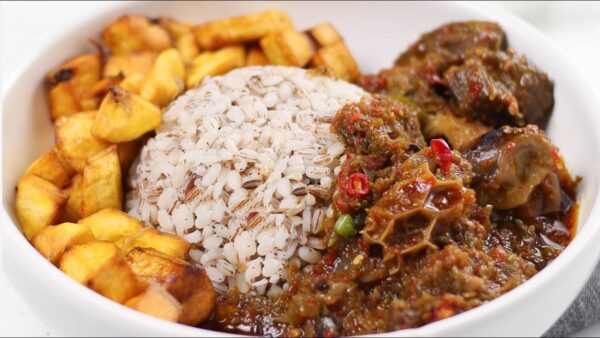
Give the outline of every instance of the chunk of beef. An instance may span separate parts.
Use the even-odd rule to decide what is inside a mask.
[[[450,108],[443,97],[438,94],[435,87],[430,84],[431,81],[440,81],[442,78],[432,79],[428,78],[428,74],[424,73],[417,67],[411,67],[403,66],[383,70],[376,75],[367,75],[363,77],[362,84],[370,92],[386,94],[399,100],[404,101],[408,100],[417,106],[422,113],[429,113],[448,112]]]
[[[421,36],[421,38],[411,45],[407,51],[401,54],[395,63],[398,66],[413,66],[422,64],[430,68],[432,72],[441,75],[446,69],[452,65],[462,63],[462,61],[471,56],[479,49],[485,49],[493,51],[502,50],[506,48],[506,40],[505,35],[501,27],[495,23],[478,21],[466,21],[447,24]]]
[[[571,181],[565,170],[557,150],[537,126],[529,125],[523,128],[514,128],[506,126],[492,131],[484,135],[468,150],[463,154],[473,166],[474,177],[472,186],[477,192],[478,202],[482,204],[491,204],[494,208],[502,210],[519,208],[525,216],[534,217],[538,215],[559,212],[561,203],[561,182],[567,183]]]
[[[528,123],[536,124],[544,129],[551,114],[554,102],[553,97],[553,85],[547,74],[541,72],[530,62],[526,58],[508,50],[507,52],[497,51],[482,51],[474,57],[467,60],[461,65],[451,67],[445,72],[444,77],[452,94],[455,104],[458,108],[457,113],[475,118],[491,126],[498,127],[503,125],[522,126]]]
[[[461,115],[477,119],[491,126],[514,125],[520,126],[524,124],[524,118],[520,111],[515,97],[502,82],[493,78],[483,65],[479,59],[469,59],[463,65],[451,67],[444,75],[458,108],[457,112]]]
[[[521,113],[526,123],[531,124],[535,124],[544,130],[551,115],[554,104],[554,98],[553,94],[554,86],[547,73],[542,72],[530,61],[524,55],[520,55],[510,49],[505,52],[493,52],[487,51],[482,53],[481,58],[483,64],[493,77],[504,84],[516,99]]]

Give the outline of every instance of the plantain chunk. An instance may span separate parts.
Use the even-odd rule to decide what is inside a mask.
[[[64,116],[55,122],[55,135],[57,147],[70,166],[74,168],[77,172],[82,172],[88,158],[102,151],[111,145],[93,136],[91,132],[95,117],[96,112],[86,112],[84,113],[79,113],[69,116]]]
[[[66,197],[60,189],[48,181],[36,175],[30,174],[25,174],[19,181],[17,187],[16,202],[16,213],[22,230],[27,239],[31,240],[39,231],[48,226],[55,223],[58,219],[61,209],[66,201]]]
[[[96,239],[106,241],[116,242],[124,237],[133,235],[142,229],[143,225],[140,221],[130,216],[126,213],[120,210],[112,208],[106,208],[91,215],[79,221],[79,224],[84,226],[91,231]]]
[[[185,260],[173,257],[152,248],[144,248],[138,247],[131,250],[126,256],[128,262],[140,282],[145,285],[149,285],[153,280],[162,284],[175,277],[185,274],[187,269],[192,266]]]
[[[311,28],[306,32],[309,34],[319,47],[331,46],[343,40],[335,28],[329,23],[324,23],[326,24],[321,24]]]
[[[25,173],[26,174],[33,174],[45,179],[59,188],[63,188],[69,184],[71,175],[73,174],[72,168],[67,164],[65,160],[57,149],[54,146],[53,148],[41,156],[29,166]]]
[[[245,50],[243,46],[237,45],[223,48],[214,52],[203,52],[194,59],[190,68],[186,82],[189,89],[200,84],[205,77],[210,76],[214,76],[223,74],[235,68],[244,66],[245,62]]]
[[[184,63],[187,65],[191,64],[193,60],[200,52],[200,50],[197,44],[195,36],[191,33],[187,33],[177,38],[175,42],[175,47],[178,51]]]
[[[166,17],[161,17],[157,20],[159,25],[165,29],[171,37],[171,38],[175,40],[186,34],[191,33],[193,26],[192,24],[180,21],[172,18]]]
[[[94,236],[89,229],[82,225],[74,223],[63,223],[58,225],[45,227],[39,233],[33,237],[32,242],[33,246],[47,259],[54,264],[58,264],[66,249],[73,246],[90,242],[95,240]]]
[[[60,261],[60,269],[76,281],[87,286],[102,295],[119,303],[124,303],[144,290],[129,265],[118,249],[113,243],[100,241],[93,242],[77,245],[67,250]]]
[[[95,120],[91,132],[93,136],[108,142],[118,143],[131,141],[136,139],[159,126],[161,122],[161,111],[158,107],[135,94],[129,92],[119,87],[111,87],[108,94],[104,99],[95,117]]]
[[[123,201],[121,168],[118,155],[117,147],[114,145],[104,151],[90,158],[83,171],[82,188],[82,200],[81,204],[82,216],[86,217],[106,208],[112,208],[121,209]]]
[[[112,55],[125,54],[133,52],[150,51],[161,51],[171,47],[171,42],[168,33],[161,26],[151,23],[146,17],[134,15],[125,15],[112,22],[106,27],[102,33],[102,40],[109,49]]]
[[[152,249],[136,248],[127,255],[127,259],[135,274],[142,283],[148,284],[155,281],[165,286],[166,290],[183,306],[177,321],[184,324],[195,325],[207,318],[211,313],[216,301],[216,294],[208,277],[204,271],[192,265],[184,260],[174,258]]]
[[[316,53],[311,62],[313,67],[328,69],[334,76],[344,80],[352,82],[357,81],[360,75],[360,72],[354,59],[347,47],[342,41],[340,41],[332,45],[320,48]]]
[[[185,66],[181,57],[176,49],[168,49],[159,55],[145,78],[140,91],[140,96],[145,99],[161,107],[164,107],[185,90],[184,78],[185,80]]]
[[[140,93],[146,77],[146,73],[134,73],[124,78],[118,86],[129,92],[139,95]]]
[[[257,46],[253,46],[248,49],[247,53],[246,62],[245,66],[262,66],[270,64],[265,55],[261,49]]]
[[[286,30],[268,34],[260,40],[261,47],[269,62],[276,65],[283,65],[299,67],[305,66],[310,60],[314,53],[311,43],[307,35],[302,33],[291,30]]]
[[[151,248],[175,258],[184,259],[186,258],[190,247],[189,243],[179,237],[159,232],[159,231],[153,228],[144,228],[135,234],[124,238],[116,243],[125,254],[136,248]]]
[[[60,261],[60,269],[76,281],[83,284],[87,283],[102,267],[102,265],[115,256],[120,255],[118,248],[110,242],[95,241],[74,246],[66,251]]]
[[[68,197],[65,205],[59,218],[61,222],[71,222],[76,223],[82,218],[81,214],[82,214],[81,208],[82,204],[82,175],[77,173],[71,180],[71,185],[63,191]]]
[[[192,32],[193,25],[188,23],[183,22],[170,18],[162,17],[158,19],[158,23],[167,31],[175,43],[175,47],[181,56],[182,59],[186,65],[190,64],[195,57],[199,54],[200,50],[196,38]]]
[[[113,256],[109,261],[105,263],[95,276],[86,283],[88,287],[102,295],[116,302],[123,304],[128,300],[142,292],[143,288],[131,270],[124,258],[120,254]]]
[[[112,77],[120,75],[126,77],[138,73],[145,73],[150,69],[156,59],[158,53],[154,51],[147,51],[143,52],[135,52],[117,55],[111,55],[104,66],[103,73],[103,77]]]
[[[291,20],[286,13],[277,11],[266,11],[260,13],[237,17],[233,17],[216,21],[208,22],[194,28],[193,30],[200,48],[204,50],[211,50],[234,44],[244,43],[257,40],[270,33],[293,28]]]
[[[148,135],[144,135],[144,136],[132,141],[120,143],[117,144],[119,159],[121,166],[121,171],[123,175],[127,174],[129,171],[131,166],[148,138]]]
[[[156,283],[151,283],[144,292],[137,296],[132,298],[125,303],[126,306],[143,313],[162,319],[174,322],[176,322],[181,315],[182,307],[178,300],[169,293],[165,288],[165,287]]]
[[[84,110],[92,110],[97,108],[93,102],[85,99],[86,95],[100,79],[101,71],[101,59],[99,54],[86,54],[70,59],[55,69],[48,73],[46,80],[50,87],[48,94],[50,113],[53,121],[63,116],[71,115]]]

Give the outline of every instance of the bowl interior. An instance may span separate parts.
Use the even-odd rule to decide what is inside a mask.
[[[475,9],[464,5],[441,2],[418,3],[414,2],[347,2],[146,2],[109,5],[84,22],[74,24],[73,29],[56,33],[24,59],[12,82],[7,83],[8,87],[3,98],[3,140],[2,183],[3,205],[14,224],[3,224],[2,227],[13,227],[16,222],[14,211],[14,190],[19,177],[34,159],[53,145],[53,129],[47,112],[44,76],[50,69],[76,54],[94,51],[93,47],[85,41],[88,37],[97,38],[106,23],[124,13],[138,13],[153,17],[168,16],[195,23],[217,18],[254,12],[264,9],[280,9],[289,13],[298,29],[304,29],[318,23],[331,22],[338,28],[363,71],[367,73],[391,66],[396,56],[421,34],[446,22],[472,19],[498,21],[507,33],[510,45],[519,52],[525,54],[554,80],[556,104],[548,132],[554,144],[558,145],[572,174],[584,177],[578,192],[580,207],[579,232],[596,236],[597,232],[587,222],[599,191],[600,179],[592,163],[600,153],[600,127],[595,112],[598,106],[596,99],[590,96],[591,91],[570,66],[564,64],[561,54],[541,36],[509,17]],[[577,236],[572,246],[578,242]]]

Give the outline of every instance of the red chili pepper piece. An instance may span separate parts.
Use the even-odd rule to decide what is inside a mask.
[[[445,140],[440,138],[430,140],[430,146],[434,155],[435,155],[437,161],[443,172],[446,173],[449,169],[453,159],[452,153],[448,145]]]
[[[359,120],[362,116],[363,115],[359,112],[357,112],[353,113],[350,117],[350,122],[355,122]]]
[[[480,83],[474,82],[476,83],[472,83],[469,87],[469,93],[473,95],[478,94],[480,93],[483,88],[483,85]]]
[[[348,177],[345,183],[344,190],[349,196],[354,197],[362,197],[368,194],[370,190],[370,182],[367,176],[361,173],[354,173]]]

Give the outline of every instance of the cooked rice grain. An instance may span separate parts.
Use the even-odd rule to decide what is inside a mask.
[[[189,257],[205,268],[218,291],[236,287],[243,292],[254,290],[260,293],[271,290],[279,293],[286,280],[286,268],[290,259],[300,259],[301,264],[316,263],[320,258],[324,243],[321,224],[327,210],[334,177],[344,146],[330,131],[330,120],[344,104],[356,102],[366,94],[362,89],[342,81],[309,74],[304,69],[272,66],[237,69],[225,75],[206,79],[200,87],[190,90],[171,104],[163,115],[163,122],[156,135],[142,150],[139,163],[131,176],[131,191],[127,205],[131,214],[165,232],[177,234],[194,245]]]

